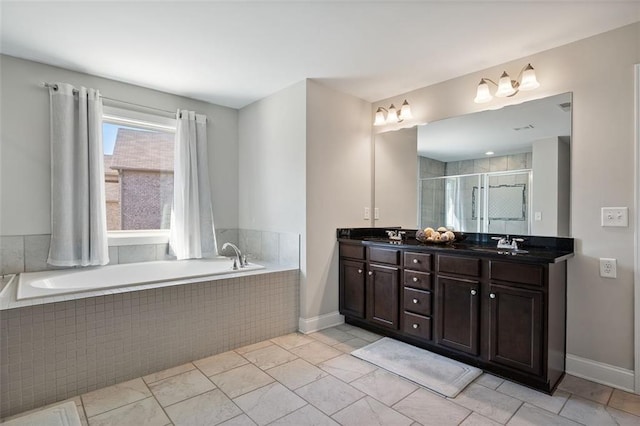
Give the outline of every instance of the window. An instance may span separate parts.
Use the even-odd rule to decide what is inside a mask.
[[[111,237],[117,234],[128,234],[120,231],[132,231],[165,230],[169,228],[170,214],[173,195],[174,142],[176,124],[174,119],[105,106],[103,117],[103,133],[107,228]]]

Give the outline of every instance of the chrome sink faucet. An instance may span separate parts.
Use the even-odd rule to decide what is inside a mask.
[[[497,240],[497,248],[502,249],[519,250],[518,242],[522,242],[525,240],[521,238],[514,238],[510,240],[508,235],[501,237],[490,237],[494,240]]]
[[[225,242],[227,243],[224,243],[221,250],[224,251],[227,247],[231,247],[235,252],[236,256],[236,259],[234,259],[233,269],[237,271],[238,267],[243,268],[247,265],[247,263],[246,256],[243,256],[239,248],[233,244],[229,242]]]

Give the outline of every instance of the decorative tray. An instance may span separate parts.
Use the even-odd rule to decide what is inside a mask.
[[[429,244],[443,245],[461,241],[466,239],[466,235],[461,232],[452,231],[455,238],[451,239],[443,240],[437,239],[439,240],[428,239],[425,235],[424,231],[420,230],[416,232],[416,240],[422,243]]]

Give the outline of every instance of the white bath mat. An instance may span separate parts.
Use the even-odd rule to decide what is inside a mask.
[[[62,404],[38,411],[10,420],[2,424],[2,426],[32,426],[36,425],[41,426],[81,426],[81,422],[74,402],[70,401]]]
[[[448,397],[454,397],[483,372],[482,370],[393,339],[386,337],[350,353],[354,356],[360,358]]]

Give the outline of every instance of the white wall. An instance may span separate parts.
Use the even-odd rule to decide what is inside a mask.
[[[640,63],[640,22],[619,29],[435,85],[383,100],[372,105],[371,118],[378,107],[400,102],[406,98],[411,105],[414,119],[403,123],[403,127],[566,92],[573,92],[573,126],[571,152],[571,234],[576,240],[576,256],[568,262],[568,325],[567,349],[569,354],[630,370],[634,368],[633,303],[634,232],[636,224],[631,219],[629,228],[600,228],[600,208],[604,206],[634,206],[634,200],[634,63]],[[541,87],[533,91],[520,93],[512,98],[495,98],[489,106],[472,103],[480,77],[497,78],[504,69],[515,76],[529,61],[535,68]],[[598,257],[617,258],[618,278],[613,280],[598,277]],[[390,130],[390,126],[379,131]]]
[[[375,226],[380,227],[400,226],[404,228],[417,229],[418,184],[417,127],[412,128],[378,134],[375,137],[374,183],[375,191],[375,207],[379,209],[379,219],[375,221]]]
[[[208,131],[211,183],[215,225],[219,228],[238,228],[237,148],[237,110],[119,82],[7,56],[0,56],[0,107],[1,139],[0,148],[0,235],[50,234],[50,155],[49,132],[49,91],[41,86],[41,82],[64,82],[96,88],[106,97],[171,111],[180,108],[194,110],[209,117]]]

